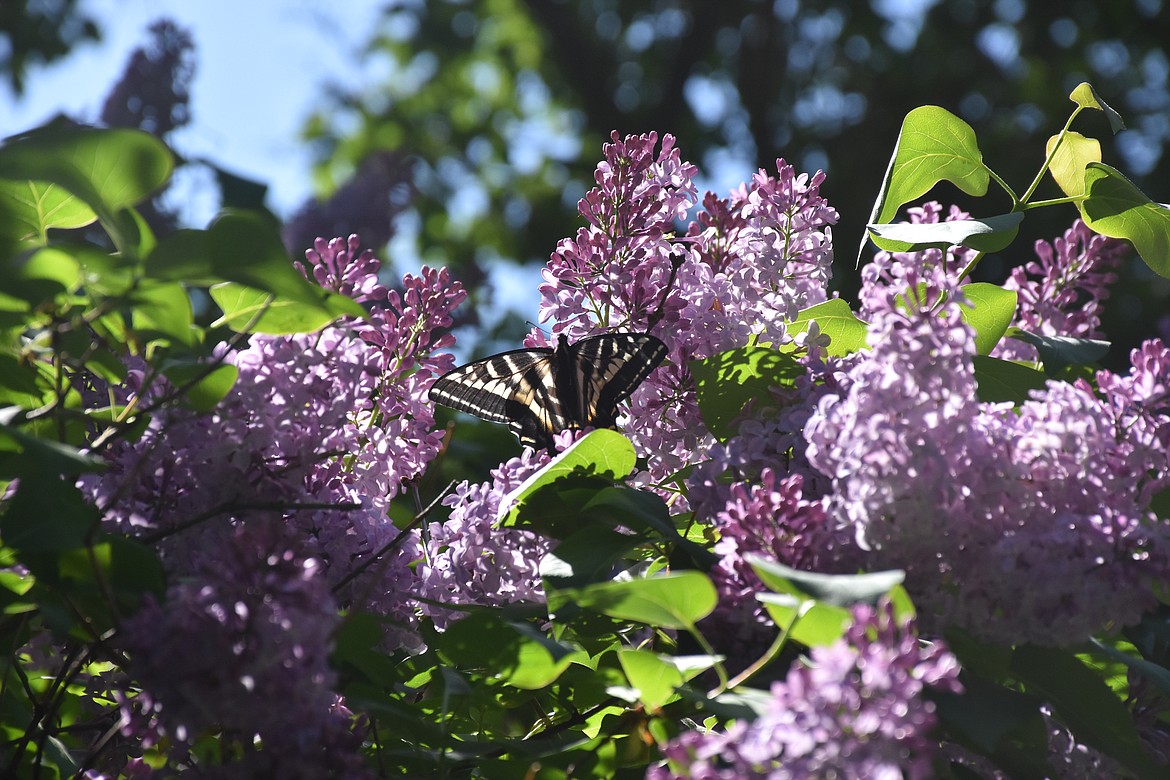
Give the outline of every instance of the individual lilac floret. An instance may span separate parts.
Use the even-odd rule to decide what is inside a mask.
[[[1051,243],[1039,239],[1035,244],[1036,259],[1013,269],[1003,288],[1017,291],[1018,301],[1013,326],[1038,335],[1093,339],[1101,339],[1100,314],[1104,301],[1109,297],[1109,287],[1116,279],[1115,271],[1129,251],[1125,242],[1094,233],[1078,219],[1068,231]],[[1015,339],[1004,339],[993,354],[997,357],[1011,360],[1034,361],[1038,358],[1035,346]]]
[[[810,663],[793,665],[784,681],[773,683],[768,707],[753,722],[736,722],[725,731],[687,732],[661,748],[667,764],[652,766],[647,773],[648,780],[696,779],[715,780],[832,778],[866,780],[874,778],[927,778],[931,772],[931,761],[938,743],[930,738],[937,719],[934,704],[924,696],[925,691],[959,692],[957,660],[941,645],[920,642],[909,620],[898,622],[888,604],[876,609],[864,606],[854,608],[854,622],[843,639],[830,646],[812,649]]]

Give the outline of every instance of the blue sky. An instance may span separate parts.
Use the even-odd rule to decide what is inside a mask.
[[[155,20],[167,16],[191,31],[195,40],[197,65],[192,90],[192,124],[172,137],[173,146],[184,155],[210,158],[231,171],[270,184],[269,207],[285,218],[311,194],[308,153],[297,136],[323,87],[332,81],[369,83],[375,63],[362,63],[359,46],[368,39],[382,3],[377,0],[361,0],[332,4],[298,0],[204,0],[197,2],[174,0],[82,0],[83,8],[99,21],[104,40],[77,48],[64,61],[30,72],[24,96],[18,100],[6,86],[0,85],[0,138],[39,125],[61,111],[84,121],[96,119],[108,90],[119,78],[132,51],[147,41],[146,28]],[[204,224],[214,213],[215,203],[200,203],[198,198],[184,207],[184,218],[196,225]]]

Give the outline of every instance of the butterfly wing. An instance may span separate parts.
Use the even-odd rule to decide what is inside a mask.
[[[431,400],[490,421],[508,424],[523,444],[546,448],[552,445],[552,434],[567,426],[557,394],[553,373],[553,349],[526,349],[501,353],[455,369],[436,380],[428,394]]]
[[[607,333],[582,339],[571,346],[576,370],[583,424],[599,427],[613,427],[617,414],[617,408],[662,361],[668,352],[666,346],[653,335],[637,333]]]

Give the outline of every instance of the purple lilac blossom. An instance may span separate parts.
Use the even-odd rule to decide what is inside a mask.
[[[767,708],[752,722],[738,721],[723,731],[688,731],[661,748],[667,763],[649,767],[647,780],[744,780],[751,777],[777,780],[822,777],[864,780],[876,778],[925,778],[931,776],[931,760],[938,743],[930,738],[936,721],[934,704],[923,695],[926,690],[959,693],[958,662],[941,644],[923,643],[916,637],[911,620],[897,621],[888,603],[876,609],[866,606],[854,607],[854,621],[843,638],[831,646],[812,649],[810,662],[794,664],[785,680],[774,683]]]
[[[227,755],[239,749],[248,768],[267,776],[303,778],[326,776],[344,765],[352,777],[370,776],[359,758],[360,738],[351,731],[349,717],[335,707],[335,676],[328,664],[332,633],[338,628],[338,613],[316,561],[296,553],[290,530],[276,518],[267,523],[254,522],[236,531],[219,550],[216,560],[205,559],[203,568],[169,588],[165,605],[152,601],[120,626],[119,640],[130,657],[130,667],[152,703],[158,731],[182,743],[214,728]]]
[[[820,502],[808,502],[802,495],[803,477],[797,474],[786,477],[765,467],[757,480],[736,482],[729,486],[727,504],[716,514],[713,525],[720,535],[712,550],[720,559],[709,573],[719,595],[719,607],[699,625],[721,653],[727,656],[729,668],[739,670],[750,664],[770,643],[776,632],[773,621],[755,595],[766,590],[745,557],[749,554],[757,554],[797,569],[822,572],[839,567],[839,560],[845,557],[839,550],[851,541],[842,538]]]
[[[1068,231],[1051,243],[1039,239],[1035,244],[1036,259],[1013,269],[1003,288],[1017,291],[1018,301],[1013,326],[1030,333],[1047,336],[1093,339],[1103,338],[1100,328],[1100,311],[1109,294],[1109,286],[1117,279],[1114,271],[1129,252],[1126,242],[1095,234],[1079,218]],[[1009,337],[999,344],[993,355],[1007,360],[1036,361],[1038,356],[1035,346]]]
[[[941,266],[898,261],[871,277],[868,297],[872,321],[869,335],[870,353],[850,370],[842,393],[823,397],[805,428],[810,463],[834,481],[829,509],[837,521],[853,529],[867,553],[865,568],[903,568],[923,621],[931,630],[957,624],[988,640],[1063,645],[1080,641],[1105,626],[1133,624],[1155,601],[1152,584],[1170,573],[1170,540],[1165,523],[1154,523],[1147,510],[1151,487],[1146,471],[1167,461],[1140,440],[1159,441],[1157,424],[1125,426],[1126,406],[1111,411],[1086,383],[1051,382],[1014,412],[1007,405],[979,403],[976,393],[973,331],[961,320],[962,295]],[[1162,355],[1143,376],[1162,375]]]
[[[416,567],[417,596],[439,604],[421,602],[422,610],[440,630],[464,615],[456,609],[459,604],[498,606],[519,602],[544,603],[544,594],[539,569],[540,561],[551,548],[551,541],[526,530],[495,527],[505,497],[551,460],[548,452],[525,447],[520,455],[505,462],[491,472],[492,481],[478,484],[462,483],[442,503],[453,508],[446,522],[430,523],[424,535],[424,552]],[[555,437],[557,448],[564,449],[579,432],[565,431]]]
[[[700,417],[687,362],[746,344],[754,334],[778,344],[786,340],[784,325],[799,309],[824,301],[832,257],[831,227],[838,217],[818,193],[825,174],[808,177],[778,159],[776,177],[761,171],[725,200],[708,193],[696,221],[680,234],[676,224],[696,202],[695,166],[683,162],[669,134],[656,156],[657,133],[620,138],[615,132],[594,175],[597,185],[578,205],[589,225],[559,244],[544,272],[540,320],[555,320],[554,330],[576,339],[603,329],[650,329],[670,348],[668,359],[631,397],[627,435],[651,460],[645,481],[661,481],[699,460],[714,443]],[[675,500],[675,511],[685,511],[686,500]],[[531,345],[543,340],[534,333]]]
[[[229,725],[245,711],[265,741],[265,748],[228,770],[242,775],[277,758],[295,733],[281,718],[294,717],[311,726],[330,722],[332,677],[321,672],[340,607],[375,611],[389,618],[386,647],[416,647],[413,562],[421,553],[417,531],[400,535],[385,513],[404,481],[418,477],[442,444],[426,394],[434,377],[451,368],[450,310],[466,296],[444,269],[404,277],[401,290],[388,289],[377,281],[378,261],[352,238],[317,241],[300,270],[327,289],[352,296],[370,309],[368,320],[339,322],[314,334],[252,337],[242,349],[220,351],[222,359],[240,372],[235,386],[208,415],[169,405],[152,413],[147,429],[137,440],[120,442],[102,451],[109,469],[80,479],[81,486],[104,512],[107,529],[156,543],[173,586],[165,602],[129,619],[123,629],[131,660],[128,670],[148,688],[124,703],[130,729],[168,723],[189,733],[212,724]],[[149,406],[169,388],[139,363],[130,365],[127,383],[111,390],[116,398]],[[398,545],[339,590],[335,586],[392,540]],[[256,557],[246,547],[265,533],[272,535],[271,555]],[[326,747],[344,742],[340,733],[322,731],[312,738]],[[279,686],[296,687],[300,678],[304,700],[272,694]],[[251,689],[282,669],[287,680],[276,679]],[[148,628],[162,624],[168,630],[151,638]],[[190,653],[169,643],[189,641]],[[204,673],[208,667],[223,670],[220,677]],[[281,659],[280,670],[262,666]]]

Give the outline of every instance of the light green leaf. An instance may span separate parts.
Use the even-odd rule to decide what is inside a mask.
[[[843,636],[851,620],[851,612],[845,608],[788,593],[758,593],[755,598],[763,603],[776,625],[782,628],[791,624],[790,638],[808,647],[827,646],[833,644]]]
[[[167,181],[173,169],[173,156],[162,142],[145,132],[127,129],[101,129],[71,125],[58,124],[44,127],[10,139],[0,147],[0,179],[29,180],[59,185],[89,205],[113,236],[121,232],[115,218],[118,212],[144,200]]]
[[[274,298],[270,293],[231,282],[213,285],[208,292],[224,314],[214,325],[225,325],[238,332],[249,327],[248,332],[280,335],[313,332],[334,321],[340,316],[349,313],[349,304],[357,305],[351,299],[329,292],[314,305],[295,300]],[[253,321],[259,314],[259,320]]]
[[[869,222],[873,224],[889,224],[902,205],[916,200],[928,192],[940,181],[947,180],[969,195],[982,196],[988,191],[989,175],[983,163],[974,130],[965,122],[939,106],[923,106],[910,111],[905,118],[879,196]]]
[[[796,319],[786,327],[788,334],[794,336],[807,331],[810,322],[815,321],[821,333],[829,336],[831,340],[825,354],[839,358],[865,349],[868,325],[856,317],[844,299],[834,298],[800,311]]]
[[[766,347],[741,347],[704,359],[690,361],[689,366],[696,383],[700,413],[709,431],[723,442],[737,433],[739,419],[750,404],[755,404],[755,410],[776,404],[770,392],[771,388],[792,385],[798,377],[805,373],[805,369],[794,356]]]
[[[598,584],[574,591],[565,591],[571,601],[578,605],[618,619],[632,621],[663,628],[688,629],[713,610],[717,602],[717,595],[714,586],[706,575],[696,571],[684,571],[666,575]]]
[[[629,649],[618,650],[618,660],[632,687],[637,690],[639,699],[645,706],[648,711],[654,711],[675,697],[675,689],[686,681],[683,674],[668,658],[647,650]]]
[[[979,355],[988,355],[994,349],[1006,332],[1014,316],[1018,295],[1014,290],[1007,290],[1000,286],[981,282],[965,284],[961,289],[971,305],[961,307],[961,316],[976,332],[976,347]]]
[[[1147,265],[1162,277],[1170,278],[1170,208],[1152,201],[1117,170],[1104,163],[1089,163],[1085,175],[1085,189],[1087,196],[1077,204],[1083,219],[1090,228],[1101,235],[1129,240]]]
[[[964,246],[982,252],[998,252],[1010,245],[1017,235],[1019,226],[1024,217],[1023,212],[1013,212],[980,220],[952,220],[935,223],[911,223],[871,224],[867,226],[871,238],[879,248],[893,252],[919,251],[930,248],[946,249],[952,246]]]
[[[1085,193],[1085,172],[1089,163],[1102,161],[1100,142],[1069,130],[1062,135],[1058,134],[1049,138],[1046,145],[1046,154],[1052,154],[1053,147],[1059,140],[1060,144],[1049,166],[1049,172],[1063,192],[1070,197],[1082,197]]]
[[[628,476],[636,466],[637,456],[632,444],[618,432],[608,429],[597,429],[587,434],[550,461],[544,468],[532,475],[500,501],[501,517],[498,524],[505,527],[514,524],[521,504],[539,490],[565,478],[586,476],[616,482]]]
[[[239,372],[236,366],[224,363],[209,369],[205,364],[184,363],[165,366],[162,373],[177,387],[185,388],[184,399],[194,409],[201,411],[210,411],[230,392],[238,377]]]
[[[1125,128],[1124,122],[1119,114],[1099,97],[1094,88],[1087,82],[1082,82],[1070,93],[1069,98],[1079,106],[1103,111],[1107,117],[1114,134]]]
[[[0,223],[0,231],[22,242],[45,244],[49,228],[72,229],[91,224],[97,217],[93,210],[84,202],[59,185],[41,181],[0,179],[0,211],[4,216]]]

